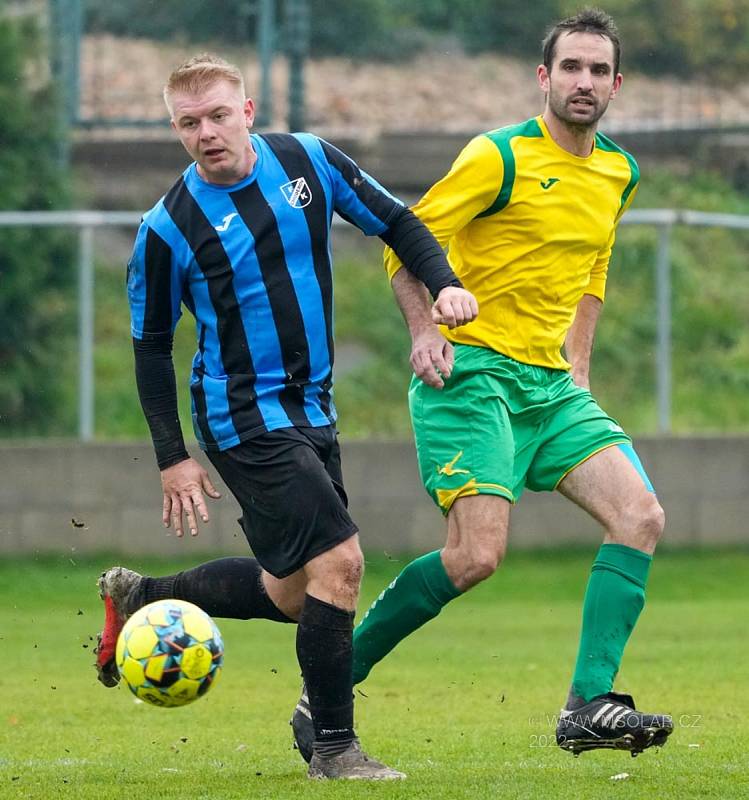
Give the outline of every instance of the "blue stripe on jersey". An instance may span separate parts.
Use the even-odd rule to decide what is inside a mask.
[[[281,349],[272,314],[272,310],[256,256],[254,239],[238,212],[227,192],[205,192],[206,197],[201,197],[201,207],[212,222],[218,221],[215,227],[222,245],[232,265],[242,264],[242,270],[233,269],[233,284],[240,310],[242,321],[256,374],[255,387],[258,408],[268,429],[291,426],[291,421],[278,401],[279,389],[284,380]]]
[[[134,338],[142,339],[146,300],[146,284],[145,261],[146,240],[149,228],[147,224],[141,222],[136,238],[132,255],[128,263],[127,276],[127,287],[131,320],[131,333]]]
[[[182,301],[183,277],[180,273],[179,263],[186,258],[192,258],[192,254],[186,241],[171,219],[161,201],[144,216],[137,234],[132,256],[128,265],[128,293],[131,312],[131,335],[137,339],[142,339],[146,333],[154,333],[145,329],[145,321],[147,290],[146,281],[146,264],[147,240],[150,230],[161,238],[172,251],[170,274],[171,316],[169,332],[173,333],[182,314],[181,305]]]
[[[335,409],[331,407],[332,365],[334,348],[333,337],[333,288],[332,259],[330,243],[330,231],[333,209],[333,186],[329,169],[319,171],[301,141],[306,141],[313,149],[320,144],[312,135],[265,134],[261,140],[266,143],[286,174],[298,176],[290,185],[300,188],[299,199],[304,195],[309,201],[302,209],[310,241],[311,256],[316,279],[319,284],[323,309],[326,345],[330,358],[330,368],[323,380],[318,383],[316,392],[305,391],[304,398],[305,405],[312,398],[315,405],[330,422],[335,421]],[[295,195],[286,195],[287,201],[294,201]],[[294,304],[298,307],[295,293]]]
[[[320,323],[325,319],[320,285],[315,274],[309,230],[301,204],[294,207],[280,188],[302,177],[287,174],[262,139],[254,139],[258,150],[266,151],[262,170],[258,176],[258,186],[264,197],[268,200],[280,234],[288,271],[301,312],[308,349],[310,366],[309,381],[318,386],[328,375],[331,369],[331,355],[328,348],[325,324]],[[329,424],[330,420],[321,410],[317,401],[305,390],[305,411],[313,427]]]
[[[195,314],[195,307],[200,309],[200,324],[202,328],[201,345],[193,360],[193,375],[191,379],[191,403],[194,432],[201,447],[205,448],[211,436],[221,447],[230,447],[238,444],[240,440],[231,417],[225,380],[216,381],[206,377],[206,372],[221,376],[225,372],[220,360],[220,344],[215,333],[217,329],[217,318],[208,293],[208,286],[205,280],[189,280],[189,274],[200,275],[200,271],[195,264],[195,256],[188,243],[161,201],[145,218],[148,222],[172,248],[173,260],[183,266],[178,276],[173,273],[172,294],[181,297]],[[205,394],[204,421],[199,421],[195,395],[201,389]],[[203,425],[207,425],[209,430],[203,431]]]
[[[204,372],[198,379],[194,374],[190,382],[192,400],[191,402],[194,432],[197,440],[204,450],[208,444],[208,432],[211,436],[220,449],[226,449],[235,446],[240,443],[241,439],[233,424],[229,400],[227,392],[228,384],[225,378],[214,378]],[[205,422],[208,426],[208,431],[203,433],[199,411],[196,402],[197,393],[201,391],[205,401]]]
[[[311,134],[301,133],[293,134],[293,138],[297,140],[302,147],[309,158],[318,176],[325,176],[330,174],[329,170],[329,166],[324,156],[321,146],[321,141],[315,136]],[[334,210],[334,184],[330,181],[321,181],[326,202],[326,211],[328,221],[332,220]]]
[[[629,444],[618,444],[619,449],[624,453],[635,468],[645,484],[646,488],[649,492],[655,493],[654,488],[634,448]]]
[[[320,383],[305,385],[305,409],[310,418],[325,420],[318,423],[314,423],[315,426],[320,425],[326,425],[335,422],[337,418],[337,412],[332,397],[332,388],[328,390],[327,411],[321,408],[321,392]]]
[[[256,402],[255,372],[234,286],[234,269],[214,226],[197,199],[212,189],[206,185],[201,193],[201,182],[196,178],[196,189],[192,190],[187,184],[194,170],[191,166],[165,197],[165,208],[189,243],[194,255],[194,259],[183,266],[189,274],[189,286],[194,302],[196,318],[201,328],[200,341],[205,364],[201,363],[194,373],[195,380],[191,386],[199,416],[200,432],[208,448],[225,448],[236,442],[234,435],[228,436],[225,430],[236,431],[240,439],[265,431],[266,427]],[[212,394],[228,402],[230,423],[221,424],[218,437],[208,422],[208,406]]]
[[[205,447],[209,433],[222,448],[234,446],[239,443],[240,439],[233,423],[227,392],[227,383],[220,357],[220,343],[216,334],[218,323],[217,316],[210,299],[207,280],[192,280],[190,284],[191,299],[193,307],[200,310],[197,325],[200,331],[199,347],[193,360],[193,368],[190,382],[192,401],[193,424],[195,435],[201,447]],[[207,431],[203,431],[196,406],[196,393],[202,390],[205,396],[202,424],[209,426]],[[218,380],[214,376],[221,376]],[[197,267],[193,267],[198,273]]]

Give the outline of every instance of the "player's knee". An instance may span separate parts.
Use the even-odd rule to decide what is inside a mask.
[[[318,556],[304,567],[308,579],[307,592],[339,607],[350,609],[354,608],[358,598],[359,588],[363,572],[363,556],[356,537],[351,538]]]
[[[364,565],[363,556],[358,544],[354,546],[348,546],[339,548],[333,563],[333,570],[335,574],[335,580],[342,590],[357,593],[362,579]]]
[[[465,590],[483,581],[492,576],[499,566],[503,558],[504,554],[501,548],[490,546],[475,548],[464,558],[459,589]]]
[[[655,497],[655,495],[649,495],[649,502],[646,503],[641,512],[640,529],[645,537],[654,545],[658,542],[663,532],[665,525],[665,512]]]
[[[654,494],[648,493],[642,501],[627,508],[617,524],[618,534],[624,538],[624,543],[642,549],[653,549],[660,538],[665,526],[665,514]]]

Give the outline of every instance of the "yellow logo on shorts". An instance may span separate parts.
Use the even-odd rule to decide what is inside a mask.
[[[456,489],[450,490],[436,489],[437,500],[440,507],[447,511],[451,508],[455,501],[461,497],[479,494],[478,487],[475,478],[471,478],[467,483]]]
[[[470,471],[465,469],[459,469],[455,468],[455,464],[463,455],[462,449],[451,461],[438,469],[438,473],[449,477],[458,474],[470,474]]]

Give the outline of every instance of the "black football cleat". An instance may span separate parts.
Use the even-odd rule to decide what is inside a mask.
[[[315,738],[315,733],[307,693],[306,686],[303,686],[300,698],[294,710],[290,723],[294,737],[294,746],[300,753],[305,762],[310,763],[313,753],[313,746]]]
[[[645,714],[636,710],[633,698],[628,695],[611,692],[595,698],[576,709],[562,710],[556,732],[557,744],[563,749],[571,752],[576,756],[585,751],[597,749],[616,749],[629,751],[633,757],[651,746],[663,746],[673,730],[673,721],[671,716],[663,714]]]

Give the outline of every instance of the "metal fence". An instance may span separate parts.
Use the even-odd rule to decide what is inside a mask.
[[[94,436],[95,407],[94,362],[94,231],[103,227],[137,227],[141,218],[140,212],[81,211],[0,212],[0,227],[52,226],[74,228],[78,231],[78,333],[79,355],[78,408],[78,436],[83,441],[91,441]],[[656,227],[658,234],[658,247],[654,265],[656,294],[656,370],[657,416],[659,433],[671,433],[672,375],[671,309],[672,305],[671,276],[671,237],[674,226],[681,225],[749,230],[749,216],[670,209],[629,210],[621,220],[621,225],[643,225]],[[345,224],[336,216],[334,224]]]
[[[258,107],[255,126],[264,127],[271,125],[274,102],[272,80],[273,65],[277,55],[285,55],[289,65],[288,88],[289,98],[288,125],[291,130],[304,130],[304,64],[309,50],[309,12],[307,0],[287,0],[282,4],[277,0],[248,0],[240,5],[233,21],[237,30],[247,32],[247,45],[256,53],[259,66]],[[159,102],[159,114],[153,117],[137,112],[112,112],[83,78],[83,45],[87,28],[87,5],[85,0],[47,0],[51,63],[51,70],[62,91],[65,124],[80,129],[169,127]],[[139,107],[132,96],[125,95],[116,106],[128,109]],[[180,35],[180,20],[175,20],[174,36]],[[106,86],[106,94],[111,95],[113,91],[111,86]]]

